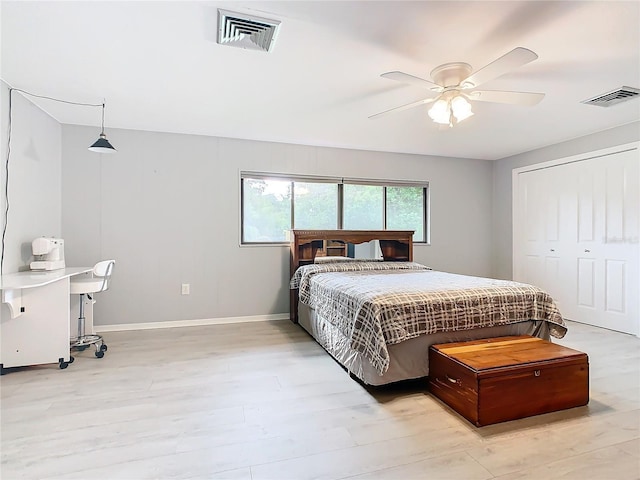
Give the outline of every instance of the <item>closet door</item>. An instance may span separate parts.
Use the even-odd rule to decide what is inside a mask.
[[[514,248],[514,279],[541,286],[553,296],[565,318],[636,335],[640,334],[639,283],[639,190],[638,149],[559,165],[534,171],[518,173],[517,222],[514,216]]]
[[[564,316],[567,308],[568,298],[566,287],[567,270],[561,255],[567,248],[562,248],[566,240],[565,222],[560,221],[562,216],[560,197],[560,179],[556,176],[550,175],[546,169],[540,169],[520,176],[519,202],[520,206],[519,220],[522,227],[519,237],[522,249],[519,262],[513,261],[521,267],[514,273],[514,280],[539,286],[551,294]]]

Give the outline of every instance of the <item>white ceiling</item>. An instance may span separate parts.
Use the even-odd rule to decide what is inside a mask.
[[[100,104],[105,97],[107,134],[110,127],[207,135],[372,150],[486,159],[497,159],[640,120],[640,98],[608,108],[584,105],[578,102],[623,86],[640,88],[640,2],[592,1],[471,1],[381,1],[129,2],[1,1],[2,42],[1,77],[13,87],[67,100]],[[441,129],[427,117],[427,105],[370,120],[369,115],[426,97],[424,89],[380,78],[380,73],[398,70],[429,79],[430,70],[445,62],[464,61],[479,69],[519,45],[537,52],[539,59],[482,86],[487,89],[544,92],[547,96],[535,108],[475,102],[473,117],[452,128]],[[216,44],[218,7],[283,21],[275,47],[270,54]],[[100,114],[97,110],[39,100],[35,101],[62,123],[100,125]]]

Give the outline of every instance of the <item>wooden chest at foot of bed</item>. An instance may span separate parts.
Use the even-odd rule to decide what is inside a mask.
[[[477,426],[482,426],[584,405],[589,402],[589,372],[587,354],[534,337],[526,336],[514,336],[455,343],[432,345],[429,351],[429,384],[431,393]]]

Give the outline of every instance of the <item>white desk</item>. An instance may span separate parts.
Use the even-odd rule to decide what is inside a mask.
[[[2,302],[8,305],[9,315],[2,315],[0,322],[0,368],[50,363],[59,363],[63,369],[70,360],[69,338],[70,334],[70,277],[91,271],[93,267],[76,267],[45,272],[29,271],[0,276],[0,288],[2,292]]]

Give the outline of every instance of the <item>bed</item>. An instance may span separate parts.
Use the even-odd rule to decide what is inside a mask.
[[[413,261],[413,231],[293,230],[291,238],[291,320],[299,324],[333,357],[352,374],[366,384],[375,386],[428,376],[428,348],[433,344],[512,335],[531,335],[548,340],[552,336],[560,338],[566,333],[566,326],[552,298],[545,292],[534,286],[508,281],[438,272]],[[353,259],[353,245],[378,241],[380,258],[366,259]]]

